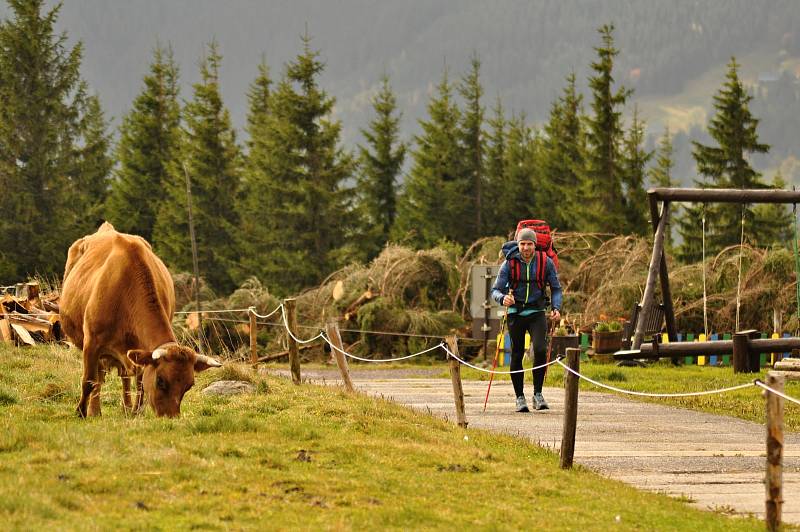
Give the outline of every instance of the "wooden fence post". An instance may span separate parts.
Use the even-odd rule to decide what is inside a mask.
[[[468,424],[466,419],[464,397],[463,388],[460,373],[460,362],[448,354],[449,367],[450,371],[454,394],[454,398],[456,411],[457,423],[460,427],[466,428]],[[457,336],[448,336],[446,340],[449,348],[452,353],[458,356]]]
[[[767,458],[765,487],[766,485],[766,524],[768,530],[775,531],[780,528],[782,509],[782,464],[784,439],[783,430],[783,398],[765,389],[766,400],[767,434]],[[770,388],[783,393],[784,389],[784,377],[768,372],[766,383]]]
[[[288,337],[289,357],[290,368],[292,376],[292,380],[294,384],[300,384],[301,380],[300,368],[299,351],[298,342],[293,338],[297,336],[296,313],[296,300],[293,298],[284,299],[284,308],[286,312],[286,320],[289,331]]]
[[[248,310],[249,320],[249,331],[250,353],[250,358],[251,364],[255,365],[258,363],[257,348],[257,330],[256,315],[254,307],[250,307]]]
[[[348,363],[343,352],[343,345],[337,319],[331,317],[326,326],[326,331],[328,338],[333,345],[331,349],[335,358],[338,367],[342,376],[343,381],[346,388],[350,393],[355,391],[350,375]]]
[[[560,455],[560,467],[563,469],[568,469],[572,467],[574,454],[577,418],[578,403],[579,377],[571,372],[565,370],[565,400],[564,415]],[[580,348],[566,348],[567,366],[576,372],[580,371]]]

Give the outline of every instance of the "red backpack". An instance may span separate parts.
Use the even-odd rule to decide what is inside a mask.
[[[546,257],[551,258],[557,271],[559,265],[558,260],[557,251],[553,245],[551,231],[549,226],[546,221],[532,219],[519,221],[515,233],[515,241],[520,231],[525,228],[532,229],[536,234],[535,248],[537,253],[537,270],[535,274],[535,279],[538,287],[543,290],[545,285],[546,261]],[[516,287],[521,277],[521,264],[511,264],[511,280],[512,286]]]

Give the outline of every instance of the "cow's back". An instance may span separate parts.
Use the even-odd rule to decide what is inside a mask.
[[[140,237],[117,232],[110,224],[105,223],[97,232],[78,240],[70,247],[59,305],[64,331],[79,348],[83,348],[84,334],[96,332],[97,339],[109,344],[119,344],[123,339],[140,340],[155,323],[158,329],[168,325],[174,311],[174,289],[170,274],[164,264],[152,251],[148,243]]]

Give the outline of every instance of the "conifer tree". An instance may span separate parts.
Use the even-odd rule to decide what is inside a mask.
[[[441,81],[437,87],[437,94],[431,98],[427,106],[429,119],[419,121],[423,133],[415,137],[415,150],[411,153],[414,161],[398,205],[398,215],[394,232],[395,237],[419,247],[429,247],[444,239],[464,244],[470,243],[471,232],[468,228],[472,204],[470,194],[472,180],[464,174],[463,152],[460,148],[457,125],[461,118],[461,113],[453,100],[452,87],[445,68]]]
[[[265,228],[259,235],[258,245],[270,251],[262,257],[261,276],[273,292],[283,295],[318,283],[344,260],[354,255],[353,244],[346,239],[352,234],[351,199],[352,191],[345,185],[354,172],[354,158],[339,147],[341,124],[330,117],[335,100],[319,87],[318,78],[326,66],[319,59],[319,52],[311,49],[310,36],[302,37],[303,50],[286,68],[284,76],[268,97],[268,111],[263,132],[254,142],[263,143],[255,159],[251,148],[249,179],[258,185],[264,201],[260,221]]]
[[[201,65],[201,81],[193,85],[193,99],[185,104],[183,115],[184,123],[176,157],[168,164],[168,180],[166,184],[166,199],[160,206],[153,233],[154,246],[162,259],[175,270],[192,271],[192,257],[187,208],[186,179],[187,173],[191,183],[191,200],[200,274],[214,290],[220,293],[227,293],[235,287],[231,274],[239,254],[235,244],[235,232],[238,220],[234,202],[240,187],[240,155],[228,110],[224,107],[219,88],[219,70],[221,59],[216,43],[211,41]]]
[[[548,220],[551,226],[562,230],[575,230],[578,226],[578,215],[582,201],[583,176],[585,169],[586,135],[582,119],[582,96],[577,93],[575,85],[575,74],[570,74],[567,79],[567,84],[561,96],[552,104],[548,123],[544,127],[545,136],[542,141],[542,167],[543,177],[538,195],[541,204],[548,205],[551,213]]]
[[[87,97],[85,111],[82,118],[83,142],[77,150],[76,166],[70,177],[70,185],[66,192],[71,198],[72,204],[81,209],[74,211],[74,223],[65,223],[65,228],[72,233],[72,239],[76,239],[97,229],[105,219],[104,211],[109,187],[109,176],[113,162],[110,156],[110,135],[107,130],[107,125],[99,98],[95,95]]]
[[[506,170],[503,181],[498,189],[499,195],[494,207],[494,216],[499,226],[502,230],[501,235],[506,236],[514,230],[519,220],[533,217],[548,218],[549,214],[547,210],[550,206],[541,205],[538,199],[535,185],[538,181],[536,158],[537,142],[523,115],[514,116],[509,120],[507,133],[504,166]]]
[[[271,153],[272,147],[269,141],[269,131],[272,117],[271,88],[273,83],[268,66],[262,56],[256,77],[251,84],[247,93],[248,107],[246,131],[249,137],[246,143],[247,153],[243,169],[242,190],[238,202],[241,215],[238,246],[242,253],[234,272],[234,277],[239,283],[248,277],[254,276],[260,279],[266,279],[267,275],[264,269],[264,258],[272,251],[269,244],[271,231],[269,221],[265,219],[265,204],[271,200],[268,193],[270,184],[263,170]]]
[[[484,235],[482,216],[483,209],[482,204],[485,174],[484,167],[484,149],[483,126],[485,110],[481,102],[483,94],[483,88],[480,82],[480,71],[481,63],[477,55],[473,54],[470,64],[470,70],[462,79],[458,87],[458,91],[465,103],[461,118],[459,130],[460,143],[464,152],[464,175],[470,182],[469,194],[471,198],[471,209],[474,214],[474,225],[463,227],[464,231],[470,233],[466,237],[472,241]]]
[[[599,30],[602,40],[602,45],[595,48],[599,58],[590,65],[595,74],[588,79],[593,98],[592,105],[593,115],[588,118],[588,134],[587,187],[585,197],[590,201],[585,210],[586,229],[607,232],[615,232],[626,228],[625,205],[623,193],[623,176],[621,146],[623,135],[620,108],[624,106],[631,91],[621,87],[614,93],[613,62],[620,51],[614,47],[613,35],[614,25],[604,25]]]
[[[503,190],[507,176],[506,161],[508,126],[501,100],[498,96],[492,109],[492,116],[488,121],[489,131],[487,135],[485,168],[486,176],[486,185],[482,203],[484,212],[483,223],[487,235],[506,235],[508,230],[500,216],[499,211],[502,207],[500,203],[504,197]]]
[[[360,158],[360,169],[357,188],[358,194],[358,202],[357,210],[361,216],[359,225],[366,229],[359,246],[365,253],[365,259],[370,260],[379,254],[389,238],[391,229],[395,221],[397,210],[397,181],[405,158],[406,146],[399,138],[399,125],[401,114],[397,112],[396,98],[390,86],[388,76],[384,75],[381,79],[381,85],[379,91],[372,100],[375,117],[370,121],[369,128],[360,130],[367,142],[367,146],[359,146]]]
[[[649,181],[652,186],[669,188],[679,186],[679,181],[673,178],[673,172],[674,164],[672,138],[670,134],[669,127],[666,127],[663,135],[660,140],[655,156],[655,166],[651,167],[648,172]],[[673,240],[672,231],[673,221],[676,213],[672,212],[667,223],[665,238],[665,247],[669,250],[673,250]],[[696,229],[696,220],[695,222],[695,231]]]
[[[708,124],[708,131],[717,146],[709,146],[693,141],[693,155],[702,178],[700,185],[715,188],[766,188],[758,173],[752,168],[748,159],[749,153],[767,153],[769,146],[759,142],[756,129],[759,121],[750,114],[748,104],[752,99],[738,77],[738,65],[733,57],[729,63],[725,84],[714,97],[715,114]],[[712,253],[740,242],[741,220],[744,215],[746,225],[753,220],[752,206],[733,204],[718,204],[709,207],[710,224],[708,242]],[[757,241],[761,239],[761,235],[755,233],[750,236]]]
[[[753,210],[753,223],[754,229],[753,244],[761,247],[778,246],[785,246],[793,237],[793,222],[796,215],[790,210],[788,205],[782,204],[757,204]],[[786,186],[786,182],[779,170],[773,178],[771,188],[783,190]]]
[[[156,217],[165,196],[165,184],[167,180],[167,166],[175,155],[174,151],[178,142],[180,119],[180,105],[178,101],[178,69],[174,61],[171,49],[157,45],[153,52],[153,59],[148,73],[143,80],[143,88],[133,101],[132,108],[124,118],[120,127],[120,138],[115,151],[119,164],[114,174],[106,209],[108,218],[118,230],[139,235],[151,241]]]
[[[644,235],[650,233],[649,212],[647,195],[644,188],[646,167],[652,157],[652,152],[648,152],[643,148],[644,132],[644,125],[639,118],[638,106],[635,106],[630,129],[624,139],[624,151],[622,163],[623,188],[626,224],[624,233]]]
[[[84,185],[90,186],[106,177],[96,175],[103,165],[88,164],[103,146],[98,137],[106,136],[98,101],[89,97],[86,85],[80,78],[82,43],[69,48],[67,35],[54,33],[60,5],[47,10],[44,0],[9,0],[10,18],[0,22],[0,162],[0,257],[0,284],[6,284],[19,281],[32,274],[58,275],[62,273],[67,248],[71,244],[78,226],[71,230],[53,230],[54,221],[82,221],[85,211],[92,209],[93,198],[78,193]],[[80,169],[92,167],[86,183]]]

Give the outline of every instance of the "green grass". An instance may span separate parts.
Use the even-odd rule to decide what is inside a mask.
[[[112,377],[103,392],[103,417],[81,421],[73,414],[79,391],[79,353],[50,346],[18,350],[0,346],[0,520],[4,530],[173,529],[460,529],[725,530],[760,530],[764,525],[753,519],[735,519],[690,508],[684,501],[636,490],[583,469],[560,471],[557,456],[521,439],[461,428],[388,402],[307,384],[293,386],[288,380],[249,375],[259,393],[228,398],[211,398],[198,392],[213,380],[248,372],[246,366],[198,374],[197,385],[184,399],[182,418],[172,420],[156,419],[151,412],[131,419],[122,415],[119,379]]]
[[[682,393],[724,388],[751,382],[756,378],[766,381],[767,368],[756,374],[734,374],[731,366],[719,367],[690,365],[675,367],[668,361],[662,361],[647,367],[618,367],[613,364],[606,364],[583,361],[580,366],[581,373],[599,382],[627,390],[657,393]],[[765,401],[760,388],[755,386],[721,394],[677,398],[649,398],[627,395],[631,399],[675,406],[735,417],[760,423],[765,421]],[[800,405],[784,401],[784,426],[787,431],[800,431]],[[557,364],[548,369],[546,386],[562,386],[564,370]],[[489,375],[469,368],[462,368],[462,379],[489,380]],[[785,394],[800,399],[800,381],[786,381]],[[608,392],[581,379],[580,390]],[[509,375],[496,375],[495,379],[509,380]],[[530,376],[526,376],[526,382],[530,382]]]

